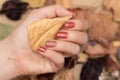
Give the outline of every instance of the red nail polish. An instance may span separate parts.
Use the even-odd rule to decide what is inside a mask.
[[[78,15],[76,11],[72,9],[69,9],[67,10],[71,12],[75,15],[73,16],[77,16]]]
[[[46,43],[46,47],[48,48],[52,48],[55,47],[57,43],[55,42],[57,41],[47,41]]]
[[[68,34],[67,32],[58,32],[57,34],[57,38],[62,38],[63,39],[67,38]]]
[[[38,51],[42,52],[46,52],[47,49],[44,47],[40,46],[38,49]]]
[[[74,22],[66,22],[64,27],[67,28],[73,28],[75,26]]]

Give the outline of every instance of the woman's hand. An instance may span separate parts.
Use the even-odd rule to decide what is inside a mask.
[[[33,10],[28,17],[24,20],[22,24],[15,29],[6,39],[1,42],[4,43],[8,43],[8,44],[11,48],[10,47],[11,52],[7,57],[10,62],[11,59],[11,63],[16,66],[14,67],[13,67],[15,71],[14,71],[17,75],[14,76],[30,74],[40,74],[50,72],[54,72],[58,70],[63,66],[65,57],[67,57],[75,55],[80,51],[80,49],[79,45],[82,44],[86,43],[87,39],[87,34],[83,32],[83,31],[87,29],[87,26],[84,25],[88,24],[84,21],[74,20],[70,20],[67,22],[65,24],[62,30],[60,30],[56,36],[59,39],[55,40],[48,40],[45,47],[40,46],[39,49],[39,53],[34,53],[31,48],[29,44],[28,36],[27,31],[27,26],[34,21],[42,19],[60,17],[70,15],[76,16],[77,15],[73,12],[69,11],[65,9],[59,5],[54,5],[52,6],[51,6],[44,8]],[[66,53],[64,56],[62,52]],[[1,53],[0,56],[2,55]]]

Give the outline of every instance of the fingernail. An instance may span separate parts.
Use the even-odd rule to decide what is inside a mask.
[[[59,38],[63,39],[67,38],[68,34],[67,32],[58,32],[57,34],[57,38]]]
[[[77,16],[78,15],[76,11],[72,9],[69,9],[67,10],[73,13],[73,16]]]
[[[55,42],[57,41],[47,41],[46,43],[46,47],[48,48],[52,48],[55,47],[57,43]]]
[[[39,52],[46,52],[47,49],[44,47],[40,46],[38,49]]]
[[[73,22],[66,22],[64,27],[67,28],[73,28],[75,25],[75,23]]]

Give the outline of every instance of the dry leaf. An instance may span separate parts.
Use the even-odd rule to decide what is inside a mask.
[[[82,63],[86,63],[88,59],[88,55],[85,55],[87,54],[80,52],[82,53],[80,53],[76,56],[78,57],[77,61]]]
[[[113,41],[115,39],[116,35],[119,31],[119,24],[116,22],[112,20],[112,14],[108,12],[104,12],[104,11],[100,13],[95,13],[89,10],[85,10],[77,9],[76,10],[78,14],[78,17],[77,15],[76,19],[83,20],[83,19],[88,21],[89,25],[88,34],[89,39],[92,40],[96,40],[98,42],[102,43],[104,45],[109,45],[109,42]],[[105,43],[107,44],[104,44]]]
[[[114,41],[112,44],[113,47],[119,47],[120,45],[120,41]]]
[[[107,43],[108,43],[114,40],[114,39],[119,28],[119,26],[117,22],[114,22],[110,16],[106,14],[100,13],[101,14],[96,14],[92,13],[94,14],[89,14],[87,18],[88,21],[90,26],[92,27],[89,27],[88,32],[89,39],[99,41],[97,42],[103,43],[104,46],[105,45],[106,45],[108,44]],[[104,44],[105,42],[106,44],[105,44]]]
[[[73,69],[70,70],[64,69],[62,71],[58,72],[55,76],[53,80],[74,80],[73,73]]]
[[[88,10],[76,9],[75,10],[77,13],[78,15],[74,18],[77,19],[81,20],[86,19],[86,15],[88,14]]]
[[[78,8],[87,9],[91,9],[91,8],[96,10],[97,11],[101,10],[102,8],[103,0],[70,0],[72,5],[72,8]]]
[[[59,4],[66,8],[71,8],[72,7],[70,1],[71,0],[56,0],[56,4]]]
[[[29,8],[38,8],[43,6],[46,0],[22,0],[20,1],[27,2],[29,4]]]
[[[78,16],[76,18],[80,20],[83,19],[87,20],[89,24],[88,34],[89,40],[91,40],[99,42],[102,48],[98,47],[94,48],[96,49],[92,48],[88,50],[88,48],[85,49],[86,53],[91,54],[100,54],[98,53],[104,54],[105,52],[105,50],[109,50],[110,43],[112,43],[112,41],[116,40],[120,41],[120,33],[119,24],[113,20],[113,17],[111,13],[104,11],[103,11],[99,13],[94,13],[94,12],[90,10],[86,10],[79,9],[75,10],[78,12]],[[115,63],[118,61],[115,62],[115,58],[112,58],[115,56],[110,55],[112,56],[111,60],[112,60],[111,64],[115,64],[115,65],[116,66],[112,66],[112,68],[114,67],[114,68],[119,69],[117,68],[116,67],[117,66],[118,68],[118,64],[119,63]],[[113,43],[116,45],[119,43],[117,42],[118,43]],[[107,67],[108,69],[110,68],[108,67]]]
[[[112,5],[112,0],[104,0],[104,3],[103,3],[106,9],[111,9]]]
[[[7,37],[13,29],[13,27],[11,25],[3,23],[0,22],[0,40],[1,40]]]
[[[103,62],[105,66],[106,71],[111,72],[116,71],[114,70],[118,69],[119,65],[118,67],[118,63],[116,64],[113,59],[114,58],[108,57],[107,57],[105,62]]]
[[[112,43],[112,47],[115,48],[115,49],[116,54],[112,54],[110,57],[112,58],[112,59],[116,64],[119,69],[120,67],[119,58],[120,56],[119,55],[115,55],[118,54],[119,54],[117,50],[120,46],[120,41],[113,41]]]
[[[49,19],[45,19],[33,22],[33,23],[28,26],[28,33],[30,44],[34,52],[35,51],[36,52],[37,51],[39,46],[42,45],[40,46],[45,46],[46,41],[50,39],[54,39],[56,34],[61,28],[65,22],[71,18],[73,16],[67,16],[65,17],[59,18]]]
[[[55,4],[57,2],[54,0],[46,0],[44,6],[47,6]]]
[[[6,0],[0,0],[0,11],[2,8],[3,3],[4,4],[5,1],[6,3]]]
[[[104,0],[104,5],[106,9],[111,10],[112,9],[114,13],[114,18],[116,21],[120,21],[120,0]]]

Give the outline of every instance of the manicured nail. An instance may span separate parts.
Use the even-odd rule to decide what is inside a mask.
[[[72,12],[74,16],[77,16],[78,15],[76,11],[72,9],[68,9],[68,11]]]
[[[57,38],[59,38],[63,39],[67,38],[68,34],[67,32],[58,32],[57,34]]]
[[[73,28],[75,25],[75,23],[73,22],[66,22],[64,26],[66,28]]]
[[[39,52],[46,52],[47,49],[44,47],[40,46],[38,49]]]
[[[52,48],[55,47],[57,43],[55,42],[57,41],[47,41],[46,43],[46,47],[48,48]]]

